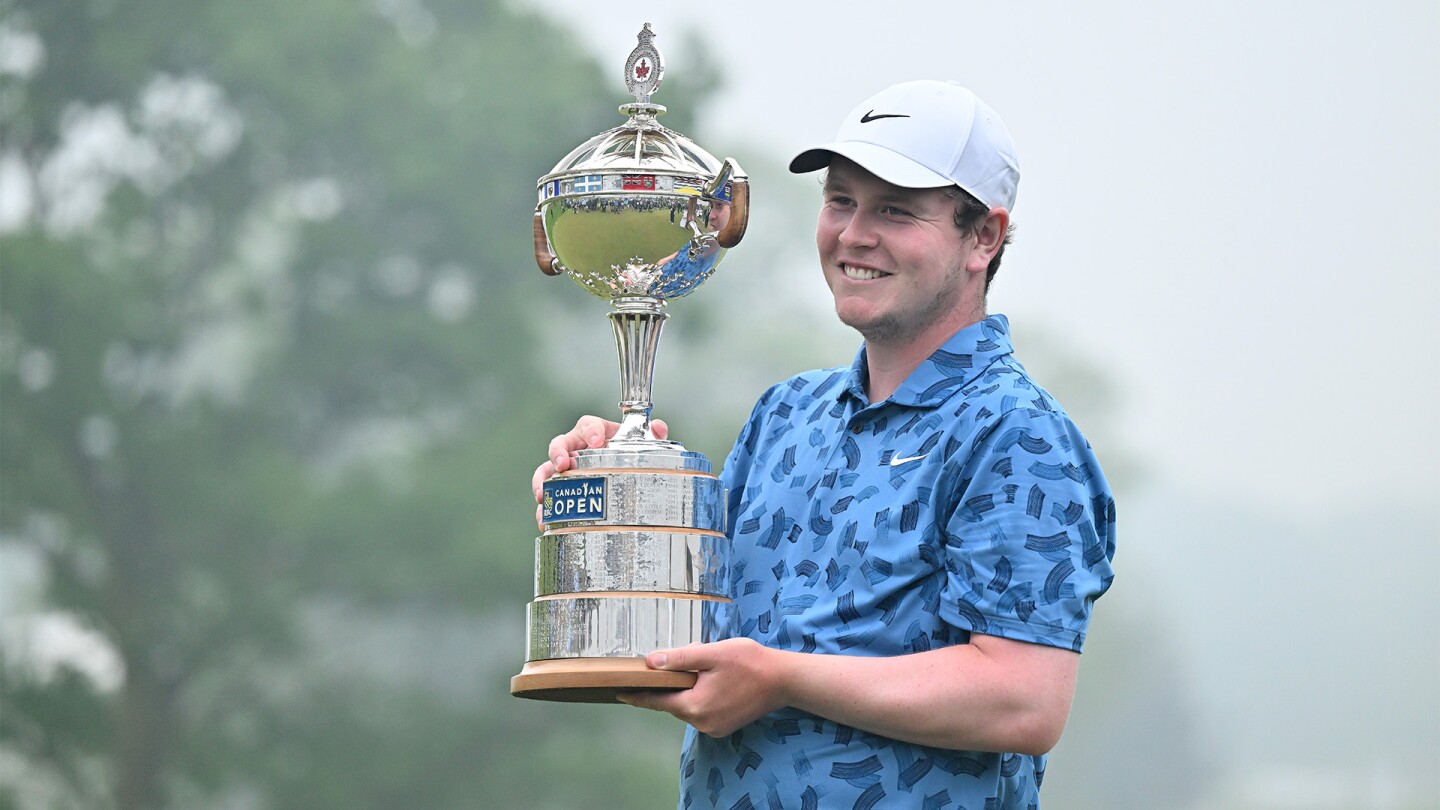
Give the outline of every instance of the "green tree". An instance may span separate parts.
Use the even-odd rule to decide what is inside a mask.
[[[618,123],[619,73],[589,62],[569,34],[501,2],[129,0],[0,2],[0,34],[8,53],[0,77],[6,181],[28,204],[0,233],[0,542],[43,559],[43,609],[103,639],[124,668],[114,684],[97,683],[71,661],[48,673],[0,648],[0,759],[21,762],[20,777],[0,767],[0,807],[437,807],[660,804],[673,800],[675,727],[618,709],[521,703],[505,694],[518,665],[533,551],[529,475],[544,440],[581,408],[566,390],[566,370],[545,368],[533,302],[556,293],[535,270],[527,242],[534,180],[584,137]],[[675,102],[710,91],[713,73],[697,68],[688,88],[678,70],[665,92]],[[600,741],[617,732],[635,744],[601,749]],[[687,129],[680,111],[666,123]]]

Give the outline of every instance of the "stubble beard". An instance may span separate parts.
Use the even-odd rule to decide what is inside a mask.
[[[947,294],[933,298],[922,308],[906,317],[903,313],[888,312],[868,321],[857,323],[847,319],[840,311],[838,302],[836,302],[836,312],[838,320],[859,332],[867,343],[877,345],[901,345],[919,337],[947,314],[961,305],[959,292],[963,283],[965,274],[963,267],[955,267],[948,272],[944,287]]]

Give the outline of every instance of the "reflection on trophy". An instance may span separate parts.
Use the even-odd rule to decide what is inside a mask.
[[[657,440],[650,426],[653,369],[667,301],[691,293],[711,275],[725,251],[742,240],[748,216],[748,179],[733,159],[719,161],[692,141],[657,122],[665,107],[649,102],[663,77],[663,63],[648,22],[626,64],[626,84],[635,101],[619,108],[626,122],[581,144],[538,181],[539,202],[534,219],[535,255],[541,270],[550,276],[565,273],[591,294],[608,300],[620,365],[622,427],[606,448],[579,451],[575,468],[544,483],[542,509],[543,534],[536,540],[535,598],[529,605],[527,663],[511,682],[512,695],[570,702],[612,702],[619,691],[689,688],[697,679],[693,673],[649,670],[643,658],[650,651],[728,637],[729,609],[725,493],[708,460],[673,441]]]

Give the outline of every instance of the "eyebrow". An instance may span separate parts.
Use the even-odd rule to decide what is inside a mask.
[[[877,195],[876,202],[883,203],[900,203],[911,207],[921,204],[919,192],[924,189],[907,189],[899,187],[892,187]],[[850,185],[843,180],[832,180],[828,172],[822,184],[822,192],[851,192]]]

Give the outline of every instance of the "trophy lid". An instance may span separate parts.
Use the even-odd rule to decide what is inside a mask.
[[[667,108],[649,101],[659,87],[664,73],[663,57],[653,41],[656,36],[647,22],[637,37],[639,41],[627,60],[625,71],[626,87],[636,101],[620,106],[620,112],[629,116],[623,124],[590,138],[561,159],[537,184],[542,201],[558,194],[595,192],[612,190],[637,191],[663,191],[698,194],[721,172],[722,162],[684,135],[663,126],[656,120]],[[612,183],[600,183],[601,177],[616,174],[634,175],[628,184],[623,177]],[[556,185],[556,181],[594,176],[594,182]]]

